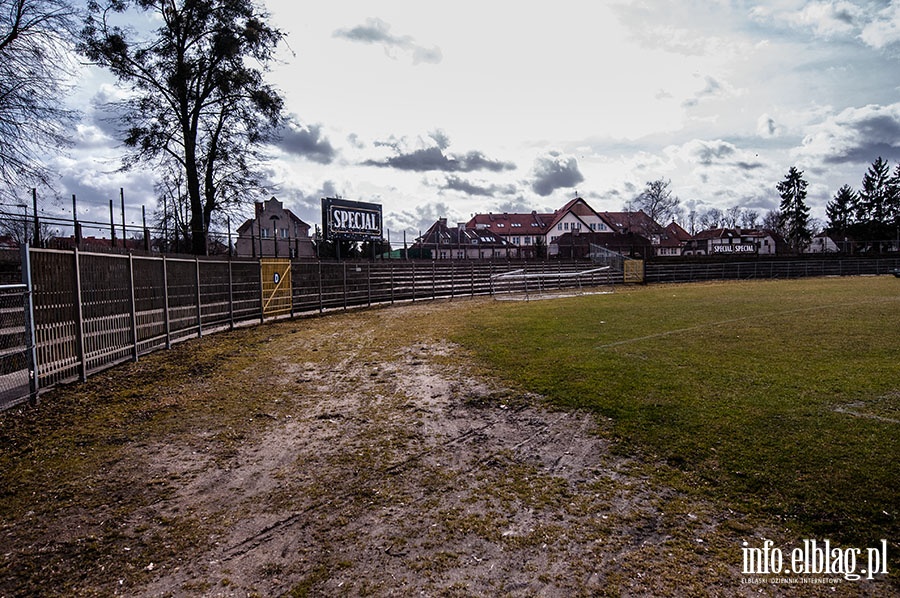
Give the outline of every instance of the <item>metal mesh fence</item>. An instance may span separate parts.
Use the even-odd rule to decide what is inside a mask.
[[[26,299],[27,285],[2,285],[0,289],[0,409],[4,409],[25,401],[30,395],[30,373],[27,355],[29,351],[25,314],[27,306]]]
[[[34,388],[48,388],[65,381],[86,378],[90,373],[217,328],[234,326],[237,322],[390,303],[503,293],[526,293],[622,283],[623,273],[586,262],[395,261],[361,262],[279,261],[280,270],[264,273],[259,260],[229,260],[210,258],[174,258],[92,253],[66,250],[32,249],[27,253],[31,286],[31,313],[27,285],[0,286],[0,409],[33,397]],[[843,275],[886,274],[900,266],[900,259],[811,260],[646,264],[646,282]],[[272,304],[277,290],[278,310],[265,310],[266,303]],[[33,328],[34,347],[28,346]]]

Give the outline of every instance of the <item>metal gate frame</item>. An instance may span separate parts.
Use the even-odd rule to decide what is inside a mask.
[[[623,283],[644,283],[644,260],[626,260],[623,265]]]
[[[292,302],[291,259],[286,259],[265,258],[260,260],[261,293],[262,301],[262,318],[292,314],[293,309]]]

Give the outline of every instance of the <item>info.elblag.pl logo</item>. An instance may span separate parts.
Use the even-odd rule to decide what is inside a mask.
[[[880,546],[863,549],[832,546],[829,540],[820,541],[804,539],[802,545],[786,551],[775,547],[773,540],[765,540],[762,547],[750,547],[746,541],[742,550],[743,563],[742,574],[751,575],[816,576],[822,578],[834,578],[855,581],[862,578],[871,579],[888,573],[887,564],[887,540],[881,540]],[[804,583],[808,581],[801,577],[784,581]],[[759,582],[772,581],[759,579]]]

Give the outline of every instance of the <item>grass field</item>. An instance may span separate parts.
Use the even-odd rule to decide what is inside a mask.
[[[500,376],[563,407],[591,410],[611,419],[619,450],[643,454],[665,465],[651,473],[669,483],[721,500],[735,509],[782,519],[802,537],[827,538],[858,546],[875,546],[883,538],[893,543],[892,560],[896,565],[900,504],[900,280],[882,277],[658,286],[625,289],[615,294],[518,303],[499,303],[474,311],[454,339],[471,349]]]
[[[898,334],[900,279],[857,278],[618,287],[615,293],[523,302],[471,299],[421,302],[276,322],[196,338],[42,395],[39,405],[0,412],[0,596],[324,596],[347,595],[518,596],[846,596],[899,595],[900,394]],[[889,574],[868,580],[804,586],[744,583],[741,546],[761,547],[763,537],[788,550],[807,537],[865,550],[888,540]]]

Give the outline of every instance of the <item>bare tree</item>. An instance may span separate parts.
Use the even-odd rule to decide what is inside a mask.
[[[741,212],[740,221],[742,228],[746,228],[751,229],[757,227],[760,219],[759,213],[755,210],[750,209],[746,209]]]
[[[713,207],[699,214],[698,223],[702,229],[713,229],[720,228],[724,225],[725,217],[724,213],[720,209]]]
[[[733,206],[725,210],[725,216],[726,226],[730,228],[734,228],[738,225],[740,218],[742,210],[740,206]]]
[[[75,68],[68,54],[76,21],[75,11],[66,0],[0,0],[0,179],[0,199],[13,201],[17,193],[27,188],[41,186],[52,187],[53,177],[43,160],[69,145],[67,133],[77,118],[77,113],[64,107],[63,102]]]
[[[638,209],[642,209],[653,221],[665,226],[675,218],[680,212],[680,199],[670,191],[671,180],[658,179],[653,181],[648,181],[643,192],[635,198],[634,204]]]

